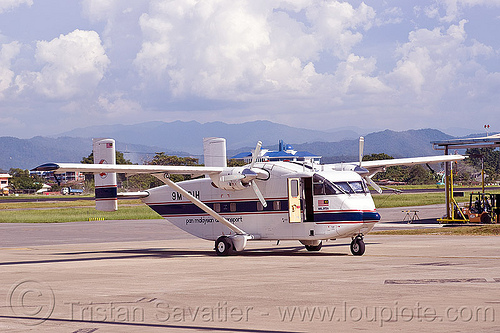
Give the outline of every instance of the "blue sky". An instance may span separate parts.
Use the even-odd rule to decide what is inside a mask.
[[[73,128],[101,124],[131,124],[149,121],[196,120],[200,122],[220,121],[235,123],[262,119],[299,127],[327,130],[347,126],[398,130],[460,127],[481,130],[485,124],[491,125],[491,131],[500,131],[500,0],[406,1],[323,1],[221,0],[217,1],[103,0],[0,0],[0,122],[2,134],[24,138],[67,131]]]

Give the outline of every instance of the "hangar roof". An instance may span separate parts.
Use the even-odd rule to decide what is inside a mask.
[[[471,148],[494,147],[500,147],[500,134],[496,134],[488,136],[473,138],[451,139],[452,140],[435,141],[431,142],[435,150],[443,150],[447,147],[455,149]]]

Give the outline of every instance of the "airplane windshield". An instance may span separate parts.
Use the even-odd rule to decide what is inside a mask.
[[[353,188],[354,192],[359,193],[364,193],[364,189],[361,182],[349,182],[349,185]]]
[[[349,185],[347,182],[336,182],[335,184],[341,188],[345,193],[354,193],[354,191]]]

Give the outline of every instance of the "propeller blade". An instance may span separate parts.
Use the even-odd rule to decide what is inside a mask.
[[[259,200],[263,206],[263,207],[267,207],[267,203],[264,198],[255,181],[252,181],[251,184],[254,191]]]
[[[373,188],[380,194],[382,193],[382,190],[370,177],[366,176],[364,177],[363,177],[368,184]]]
[[[364,137],[360,137],[359,140],[359,166],[363,165],[362,164],[363,155],[364,149]]]
[[[262,146],[262,142],[260,141],[259,140],[256,146],[256,147],[252,156],[252,160],[249,168],[252,169],[257,159],[260,154],[260,151]]]

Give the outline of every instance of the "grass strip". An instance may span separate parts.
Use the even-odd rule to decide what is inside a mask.
[[[498,223],[493,225],[472,226],[456,227],[426,228],[420,229],[389,230],[371,232],[370,234],[379,235],[444,235],[467,236],[500,236],[500,226]]]
[[[376,207],[379,208],[408,207],[415,206],[420,206],[438,204],[445,204],[445,192],[428,192],[426,193],[404,193],[398,194],[392,193],[388,194],[374,195],[372,196]],[[469,202],[470,198],[470,192],[465,192],[463,197],[455,197],[455,200],[460,203]],[[491,191],[490,193],[500,193],[497,191]]]
[[[95,200],[77,200],[75,201],[43,201],[21,202],[0,202],[0,211],[4,209],[21,209],[44,208],[79,207],[95,207]],[[126,199],[124,200],[119,200],[119,205],[125,205],[140,204],[143,202],[138,199]]]
[[[69,208],[40,210],[35,212],[31,210],[9,211],[3,211],[0,215],[0,223],[57,223],[64,222],[87,221],[92,219],[117,220],[157,219],[162,217],[145,205],[141,206],[129,206],[121,207],[115,212],[103,212],[95,210],[93,207],[83,208]]]

